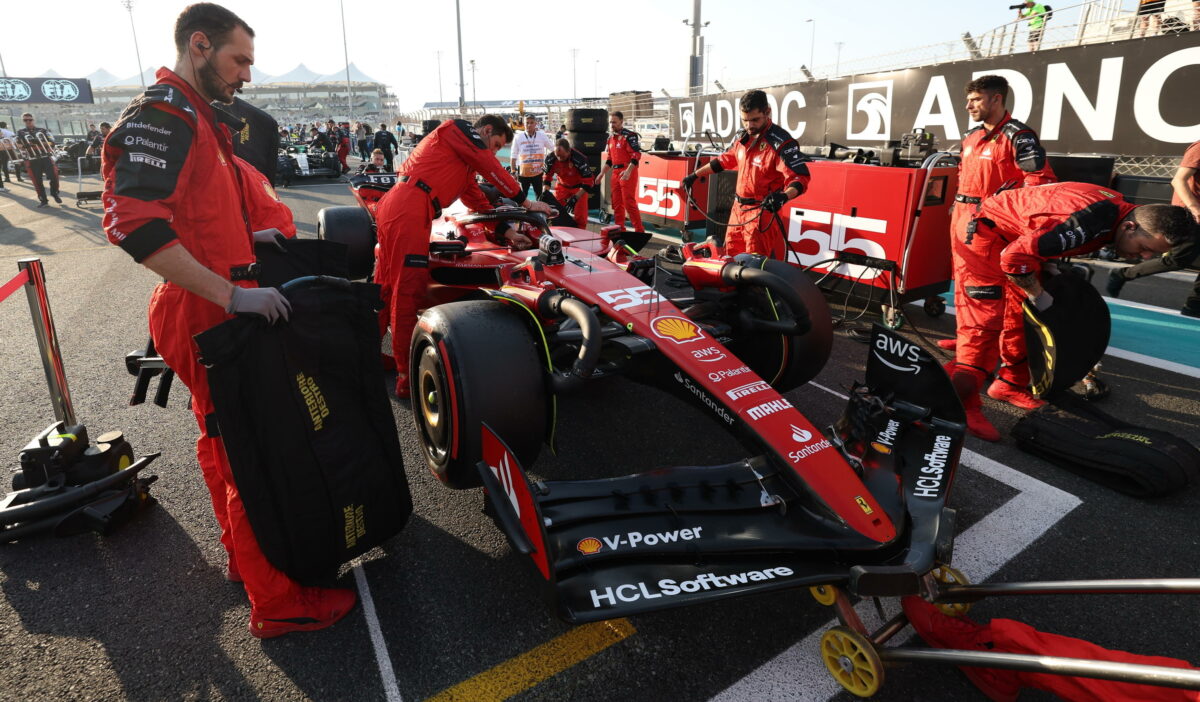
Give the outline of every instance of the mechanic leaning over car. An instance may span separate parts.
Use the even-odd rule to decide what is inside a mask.
[[[552,193],[557,201],[565,206],[572,196],[576,198],[572,213],[577,227],[583,229],[587,229],[588,213],[588,192],[585,188],[593,188],[595,180],[585,155],[571,148],[568,139],[558,139],[552,153],[545,159],[544,186],[549,187],[553,177],[558,176]]]
[[[596,179],[597,182],[603,182],[604,177],[610,170],[614,173],[610,183],[613,214],[613,223],[623,228],[625,224],[626,212],[635,231],[645,233],[637,203],[638,171],[639,160],[641,155],[639,136],[635,131],[624,128],[624,119],[622,111],[613,111],[610,116],[610,126],[613,132],[608,138],[606,146],[606,159]]]
[[[191,337],[238,314],[257,314],[272,322],[289,317],[289,303],[277,289],[256,287],[253,243],[273,240],[274,229],[253,232],[249,188],[258,187],[240,178],[231,138],[241,124],[210,101],[230,105],[235,90],[249,80],[254,57],[253,29],[229,10],[208,2],[187,6],[176,21],[174,37],[178,56],[174,69],[160,68],[156,84],[129,104],[105,144],[102,163],[105,211],[103,225],[110,240],[167,281],[155,287],[149,306],[149,325],[156,350],[192,393],[192,408],[201,430],[196,455],[210,494],[228,558],[226,578],[244,584],[251,606],[248,628],[259,639],[330,626],[354,606],[354,591],[301,586],[268,563],[255,538],[234,481],[221,439],[215,434],[214,409],[204,370]]]
[[[522,193],[521,187],[499,162],[496,153],[513,139],[513,130],[501,116],[485,114],[472,125],[464,120],[447,120],[423,138],[399,168],[397,182],[380,200],[376,214],[379,253],[374,282],[380,284],[398,372],[396,395],[403,398],[409,397],[408,370],[408,350],[417,315],[417,305],[428,283],[428,252],[432,221],[441,216],[442,207],[461,199],[471,210],[483,212],[493,208],[475,180],[476,173],[495,186],[503,197],[515,198]],[[544,203],[526,200],[523,206],[533,211],[551,214],[551,208]]]
[[[1195,239],[1195,224],[1185,208],[1168,205],[1132,205],[1111,189],[1087,183],[1066,182],[1005,191],[984,201],[967,226],[963,244],[972,262],[971,286],[991,290],[987,296],[970,298],[979,331],[974,344],[957,347],[957,359],[946,366],[965,407],[974,402],[974,418],[968,410],[968,427],[974,435],[989,441],[999,441],[999,434],[981,414],[977,394],[986,369],[994,367],[1000,353],[997,339],[1006,316],[1022,315],[1021,303],[1028,298],[1039,311],[1046,311],[1055,301],[1041,286],[1042,263],[1048,259],[1085,254],[1112,243],[1123,257],[1148,259]],[[1024,325],[1014,327],[1013,345],[1025,352]],[[980,418],[991,432],[979,431]]]
[[[1000,370],[987,389],[988,396],[1028,410],[1046,404],[1029,393],[1030,372],[1025,351],[1020,289],[1008,287],[1009,301],[1002,299],[1007,289],[999,283],[987,250],[965,244],[970,236],[966,229],[986,199],[1003,190],[1039,185],[1057,181],[1037,136],[1028,126],[1012,118],[1005,105],[1009,85],[1003,77],[987,74],[966,84],[966,109],[972,122],[980,123],[963,137],[960,159],[958,187],[951,219],[951,246],[956,314],[956,340],[939,342],[943,348],[957,348],[958,365],[965,375],[962,382],[975,382],[977,389],[965,402],[970,432],[988,441],[999,441],[999,433],[984,416],[978,393],[995,369],[996,354],[989,348],[999,345]],[[996,316],[994,308],[1006,308],[1008,314]]]
[[[810,180],[807,158],[787,131],[772,122],[772,112],[765,91],[751,89],[740,98],[740,109],[743,128],[731,146],[719,157],[702,166],[682,180],[684,196],[697,178],[737,167],[736,204],[731,213],[733,220],[725,235],[725,255],[751,253],[778,259],[786,259],[785,231],[778,213],[787,202],[806,191]]]

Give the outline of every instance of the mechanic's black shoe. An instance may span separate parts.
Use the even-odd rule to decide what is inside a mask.
[[[61,198],[58,194],[53,194],[53,198],[57,204],[62,204],[63,202]]]
[[[36,207],[41,208],[48,207],[49,203],[48,200],[42,200]]]

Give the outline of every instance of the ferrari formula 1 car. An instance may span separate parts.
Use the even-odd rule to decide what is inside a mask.
[[[516,550],[531,557],[560,616],[571,622],[593,621],[736,595],[788,587],[836,584],[859,596],[927,593],[936,585],[932,570],[950,560],[954,512],[945,506],[964,436],[964,414],[947,376],[928,353],[880,326],[874,330],[865,385],[857,387],[838,427],[824,434],[782,395],[815,377],[833,348],[831,315],[820,292],[802,271],[783,263],[748,254],[728,259],[693,243],[684,247],[685,293],[669,298],[655,289],[656,262],[633,251],[647,239],[612,226],[596,232],[548,225],[542,215],[512,207],[442,218],[431,238],[425,309],[412,338],[409,370],[415,420],[427,465],[440,480],[454,488],[486,487],[495,519]],[[744,460],[722,465],[656,467],[651,472],[598,480],[539,481],[527,475],[543,444],[555,442],[556,395],[585,391],[589,382],[617,373],[696,403],[747,448]],[[363,176],[351,180],[361,207],[326,208],[319,215],[318,236],[348,244],[354,275],[368,276],[373,262],[375,202],[395,183],[394,176]],[[537,249],[516,252],[489,239],[494,227],[508,225],[537,231]]]
[[[335,153],[328,151],[309,151],[307,146],[301,144],[288,146],[280,148],[278,158],[277,183],[288,187],[295,179],[315,177],[339,178],[342,172],[340,163]]]

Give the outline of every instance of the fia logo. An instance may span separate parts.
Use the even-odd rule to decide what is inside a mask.
[[[678,111],[680,135],[681,138],[688,138],[696,135],[696,111],[694,102],[681,102],[678,106]]]
[[[41,87],[41,91],[46,98],[53,101],[60,102],[72,101],[79,97],[79,90],[77,85],[71,80],[48,80],[44,81]]]
[[[9,102],[25,102],[32,94],[29,84],[23,80],[12,78],[0,78],[0,101]]]
[[[889,140],[891,131],[891,115],[893,88],[893,80],[851,83],[848,88],[847,131],[847,140]]]

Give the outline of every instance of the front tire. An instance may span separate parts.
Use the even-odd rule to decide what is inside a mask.
[[[410,387],[414,417],[425,462],[433,473],[450,488],[463,489],[482,485],[475,465],[482,459],[482,426],[485,422],[509,446],[522,466],[527,468],[536,460],[546,430],[545,373],[539,361],[539,352],[527,325],[507,303],[489,301],[463,301],[436,306],[424,312],[415,329],[410,354]]]

